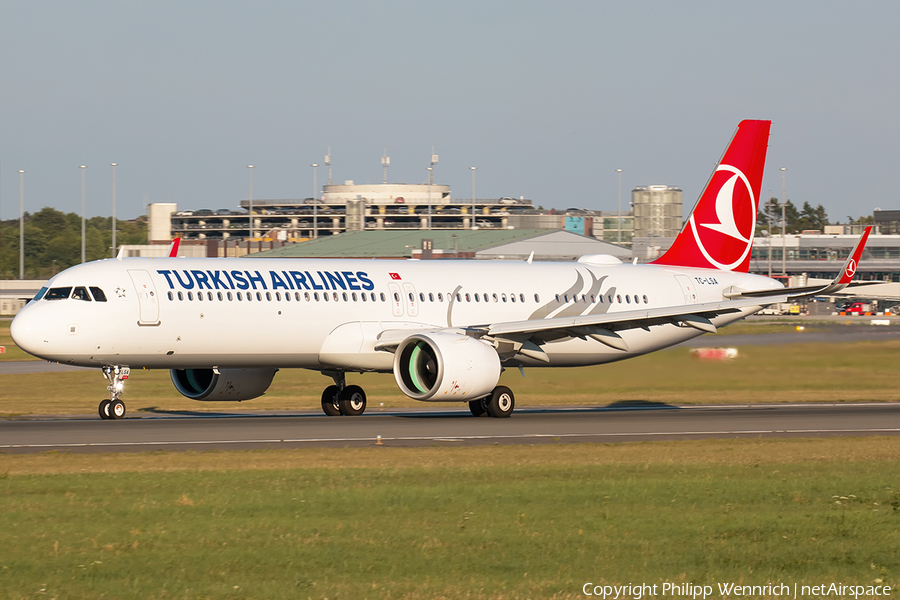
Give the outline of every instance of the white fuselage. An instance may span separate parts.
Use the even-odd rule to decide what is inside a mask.
[[[127,258],[98,261],[69,268],[46,283],[48,289],[95,286],[103,290],[107,302],[69,299],[30,301],[11,325],[15,343],[31,354],[49,360],[84,366],[124,365],[133,368],[245,368],[264,367],[354,371],[392,371],[392,352],[374,349],[383,331],[479,327],[487,324],[678,306],[723,300],[723,292],[732,286],[745,290],[773,289],[782,285],[765,277],[736,272],[652,265],[481,261],[390,261],[368,260]],[[504,366],[577,366],[605,363],[655,351],[701,334],[693,328],[667,324],[621,332],[629,351],[617,350],[591,339],[566,338],[543,345],[549,364],[519,355],[508,360]],[[719,327],[757,311],[758,306],[712,319]]]

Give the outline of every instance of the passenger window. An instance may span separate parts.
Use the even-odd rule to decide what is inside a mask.
[[[395,292],[394,292],[393,296],[395,302],[399,302],[400,300],[399,294]]]
[[[630,296],[626,294],[626,301],[629,305],[631,302],[631,298]]]
[[[242,301],[242,292],[238,291],[240,292],[236,292],[236,300],[238,301]]]
[[[517,302],[516,301],[516,295],[514,294],[510,294],[510,301],[513,303]]]
[[[429,302],[434,302],[434,294],[430,292],[428,296],[429,298]]]
[[[475,292],[474,297],[475,302],[479,302],[479,294]]]
[[[46,293],[45,298],[48,300],[54,300],[67,299],[72,291],[72,286],[66,287],[52,288]]]
[[[386,300],[386,298],[384,292],[382,292],[379,294],[381,302],[385,302]],[[396,297],[396,294],[395,295]]]
[[[308,302],[310,301],[310,296],[309,292],[304,292],[304,300]]]
[[[616,298],[618,303],[621,303],[622,301],[621,295],[617,295]]]
[[[222,301],[223,299],[223,295],[221,291],[219,292],[217,292],[217,297],[219,301]]]
[[[424,303],[425,299],[424,293],[420,292],[419,295],[420,301]]]
[[[256,295],[257,301],[262,301],[262,296],[261,292],[257,292]],[[271,299],[270,295],[267,292],[267,295],[269,295],[269,299]]]
[[[203,294],[203,292],[198,292],[197,295],[197,299],[198,301],[202,301],[204,299]]]
[[[502,301],[504,303],[508,302],[507,301],[506,293],[501,295]]]
[[[354,291],[351,295],[353,301],[356,302],[357,300],[357,295]]]
[[[178,299],[179,301],[183,301],[184,297],[182,292],[180,290],[177,295],[178,295]]]
[[[342,295],[342,297],[345,302],[348,301],[348,296],[346,292],[343,292]]]
[[[169,301],[173,301],[174,299],[174,297],[173,292],[169,291],[167,294]]]
[[[498,302],[498,295],[495,293],[493,293],[492,296],[492,298],[495,303]],[[505,297],[504,300],[505,302]]]
[[[187,292],[187,296],[188,300],[193,300],[193,293],[191,292]]]
[[[74,288],[72,295],[72,299],[86,301],[90,302],[91,300],[86,288],[82,286],[79,286]]]
[[[248,301],[252,301],[253,297],[251,292],[246,292],[246,300]]]
[[[329,301],[329,296],[327,293],[323,293],[322,297],[325,302]]]
[[[538,303],[540,302],[539,296],[536,292],[534,295],[535,302]],[[523,303],[524,301],[524,295],[520,294],[520,298]]]
[[[233,296],[231,292],[227,292],[226,295],[228,301],[233,301]]]
[[[314,292],[313,297],[314,295],[314,299],[317,303],[319,300],[319,294],[316,292]]]

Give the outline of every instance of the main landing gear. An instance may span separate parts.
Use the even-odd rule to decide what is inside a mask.
[[[128,378],[130,374],[130,367],[107,366],[102,369],[104,375],[109,382],[108,390],[110,394],[110,399],[101,401],[99,407],[99,416],[105,420],[111,420],[124,418],[126,410],[124,402],[120,399],[124,386],[124,380]]]
[[[508,388],[504,386],[496,386],[490,395],[480,399],[468,402],[470,411],[475,417],[488,416],[498,418],[507,418],[511,416],[515,406],[515,401],[513,392]]]
[[[323,392],[321,400],[323,412],[329,416],[357,416],[362,415],[366,407],[366,394],[360,386],[352,385],[346,385],[344,372],[331,371],[322,373],[333,378],[335,385],[328,386]]]

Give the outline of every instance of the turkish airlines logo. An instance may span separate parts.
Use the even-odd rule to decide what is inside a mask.
[[[752,247],[755,225],[757,202],[748,179],[739,169],[727,164],[719,164],[710,182],[710,186],[724,179],[718,190],[713,208],[705,196],[706,202],[691,214],[690,221],[694,238],[702,254],[711,264],[720,269],[731,270],[739,266],[748,256]],[[749,196],[749,210],[741,210],[747,196]],[[736,215],[740,215],[740,223]],[[725,173],[732,173],[730,177]]]
[[[389,273],[389,277],[390,276],[392,280],[401,280],[401,276],[397,273]]]
[[[857,265],[856,261],[851,258],[849,261],[845,272],[848,279],[852,279],[855,274],[856,268],[857,270]]]

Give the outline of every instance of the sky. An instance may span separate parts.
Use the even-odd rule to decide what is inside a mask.
[[[544,207],[617,210],[617,169],[622,169],[622,203],[627,208],[631,187],[661,184],[681,187],[688,213],[741,119],[773,120],[762,197],[781,196],[783,166],[788,199],[824,206],[833,221],[900,207],[900,189],[893,178],[900,163],[900,3],[885,1],[854,3],[828,1],[684,2],[406,1],[79,0],[0,0],[0,219],[18,217],[20,170],[25,170],[25,209],[32,212],[46,206],[77,213],[81,210],[81,168],[85,164],[87,216],[112,214],[112,162],[116,162],[117,215],[124,220],[145,214],[148,202],[176,202],[180,209],[235,208],[249,193],[248,165],[253,164],[253,196],[257,199],[302,198],[313,195],[313,168],[331,148],[334,182],[380,183],[384,148],[392,160],[387,179],[394,183],[425,183],[432,150],[439,156],[434,183],[450,185],[454,198],[471,198],[474,165],[477,198],[525,197]],[[327,169],[318,167],[318,187],[327,182]]]

